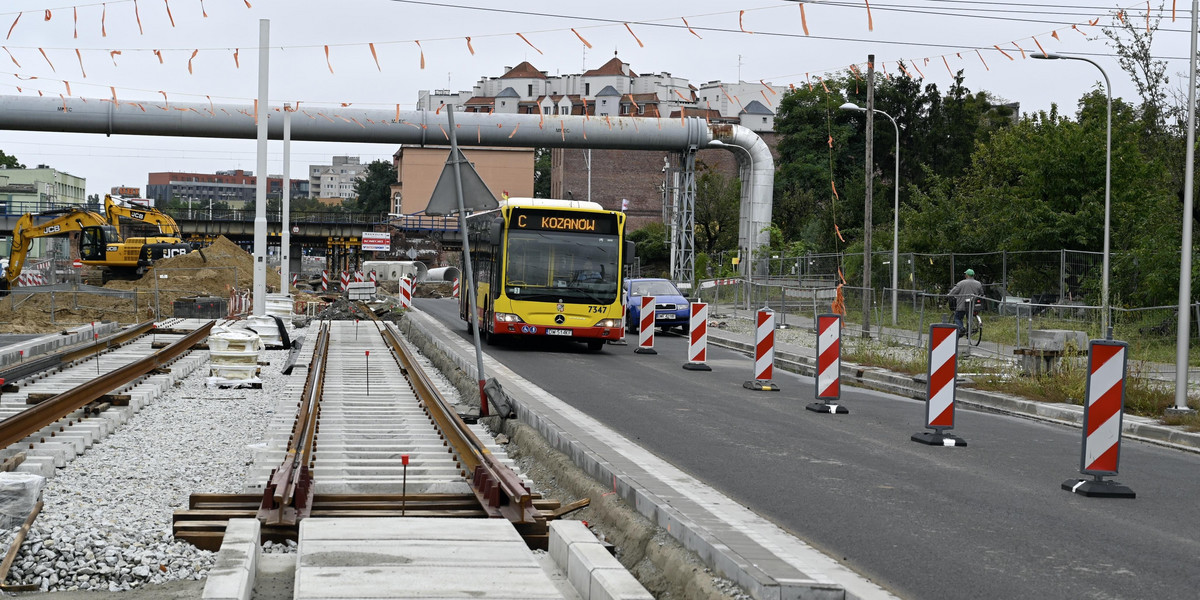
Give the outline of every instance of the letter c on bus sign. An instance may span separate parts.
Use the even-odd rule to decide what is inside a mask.
[[[518,218],[518,227],[523,228],[527,227],[526,226],[526,215],[519,215]]]

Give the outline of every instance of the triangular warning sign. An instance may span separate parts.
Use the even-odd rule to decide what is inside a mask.
[[[426,215],[441,216],[457,213],[459,208],[455,183],[455,162],[459,163],[462,190],[463,208],[467,212],[492,209],[499,207],[497,201],[479,175],[460,149],[455,148],[450,154],[440,175],[425,212]]]

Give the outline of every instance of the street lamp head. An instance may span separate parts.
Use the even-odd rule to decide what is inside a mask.
[[[1068,58],[1061,55],[1053,53],[1030,53],[1030,56],[1035,59],[1052,60],[1066,58]]]
[[[866,109],[852,102],[847,102],[838,107],[842,110],[846,110],[861,111],[865,112]]]

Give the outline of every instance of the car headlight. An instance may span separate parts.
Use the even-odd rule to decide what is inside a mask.
[[[523,323],[524,321],[518,315],[509,313],[495,313],[495,319],[497,322],[512,323]]]
[[[601,319],[596,325],[597,327],[608,328],[622,328],[622,319],[617,318]]]

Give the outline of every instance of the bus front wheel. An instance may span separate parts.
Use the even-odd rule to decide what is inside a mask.
[[[590,352],[598,352],[602,350],[605,344],[605,340],[600,339],[598,340],[588,340],[586,343],[587,350]]]

